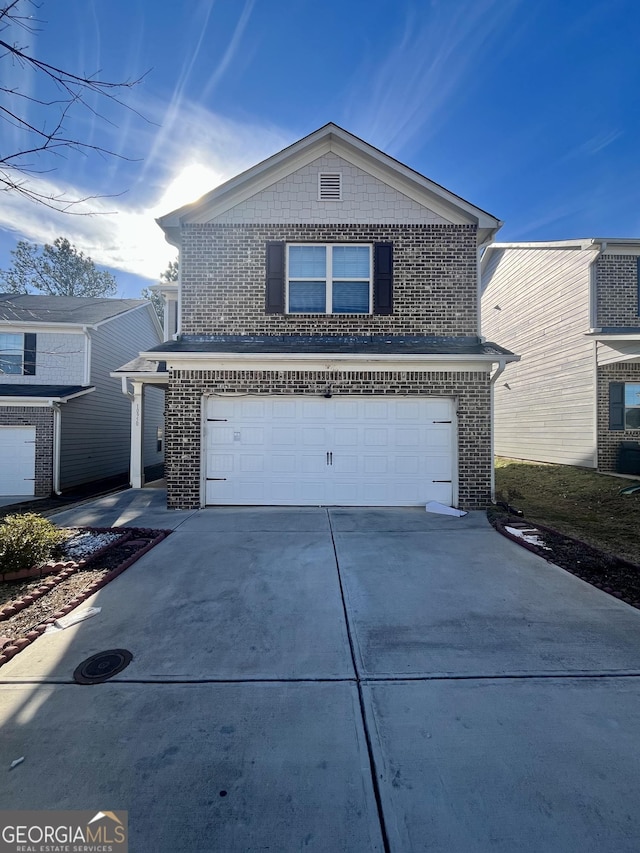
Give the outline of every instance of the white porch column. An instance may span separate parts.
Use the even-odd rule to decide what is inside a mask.
[[[130,480],[131,486],[135,488],[143,488],[144,482],[144,383],[137,381],[132,381],[133,386],[131,420]]]

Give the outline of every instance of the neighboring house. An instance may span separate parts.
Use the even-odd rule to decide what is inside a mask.
[[[497,243],[487,248],[482,261],[482,326],[484,334],[496,337],[521,355],[521,362],[508,368],[495,389],[495,445],[497,453],[509,457],[590,467],[606,471],[617,470],[622,442],[640,441],[640,316],[638,275],[640,252],[640,239],[588,239],[541,243]],[[625,468],[631,457],[625,449]]]
[[[153,382],[167,381],[166,468],[169,507],[180,508],[225,504],[358,505],[421,505],[431,499],[472,509],[485,506],[490,499],[492,476],[491,427],[491,380],[493,368],[514,359],[512,354],[479,338],[478,248],[494,239],[500,221],[331,123],[224,184],[198,201],[158,219],[168,241],[179,249],[178,330],[177,338],[143,353],[137,370],[123,373],[144,387],[146,368]]]
[[[0,294],[0,495],[45,495],[59,493],[87,483],[127,474],[129,467],[131,405],[110,373],[126,359],[136,355],[141,346],[153,346],[162,340],[161,330],[150,303],[142,300],[10,294]],[[160,391],[147,403],[145,461],[148,466],[162,465],[163,455],[157,440],[162,437],[164,399]]]

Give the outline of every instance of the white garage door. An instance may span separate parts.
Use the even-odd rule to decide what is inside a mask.
[[[286,505],[413,506],[435,500],[451,505],[455,464],[453,400],[445,398],[319,397],[245,397],[209,397],[205,405],[206,503],[233,505]]]
[[[34,495],[35,477],[35,427],[0,427],[0,495]]]

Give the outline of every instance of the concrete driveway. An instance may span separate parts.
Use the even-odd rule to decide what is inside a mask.
[[[132,852],[251,851],[405,851],[573,853],[639,850],[640,734],[640,612],[581,582],[493,532],[480,512],[461,519],[430,515],[419,509],[221,508],[190,512],[165,511],[163,491],[141,490],[112,495],[54,517],[59,524],[120,525],[173,528],[174,533],[87,603],[102,607],[100,615],[64,632],[41,638],[0,670],[1,759],[5,767],[23,754],[26,760],[4,777],[1,808],[128,809]],[[119,676],[99,686],[77,686],[71,678],[76,665],[94,653],[111,648],[129,648],[135,659]]]

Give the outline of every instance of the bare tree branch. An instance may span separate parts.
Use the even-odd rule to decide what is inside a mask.
[[[140,84],[147,74],[133,80],[113,81],[100,77],[100,70],[85,76],[37,58],[21,40],[26,34],[38,32],[42,23],[34,14],[26,14],[25,9],[36,10],[40,7],[34,0],[11,0],[0,5],[0,71],[3,63],[12,63],[34,78],[37,88],[50,88],[52,94],[26,91],[26,83],[13,86],[0,82],[0,127],[3,122],[13,130],[0,136],[0,191],[17,193],[33,202],[61,212],[72,213],[75,207],[104,196],[73,197],[63,193],[59,194],[43,189],[33,177],[54,170],[56,158],[81,155],[95,155],[132,162],[135,158],[130,158],[105,146],[93,144],[69,133],[65,127],[75,111],[84,111],[114,127],[115,123],[88,99],[126,110],[147,121],[138,111],[123,100],[122,94]],[[16,150],[7,150],[10,138],[17,140]],[[0,73],[0,81],[8,79],[8,75]]]

